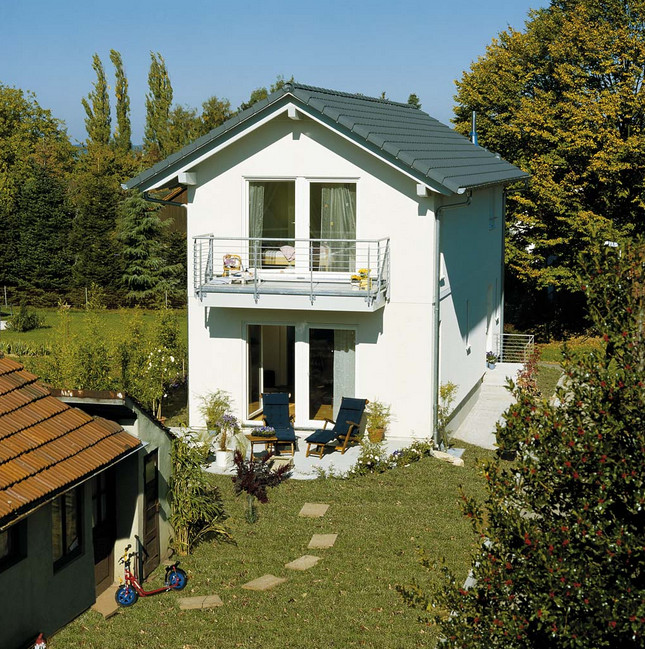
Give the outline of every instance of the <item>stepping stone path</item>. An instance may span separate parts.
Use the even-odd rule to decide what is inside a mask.
[[[314,549],[324,549],[331,548],[334,544],[337,538],[338,534],[314,534],[307,548]]]
[[[97,598],[95,603],[91,608],[103,615],[106,620],[118,612],[119,607],[116,603],[115,598],[115,594],[119,584],[115,583],[109,587]]]
[[[217,595],[212,595],[208,596],[201,596],[185,598],[180,598],[178,601],[180,610],[208,609],[218,607],[223,605],[221,598]]]
[[[281,578],[270,574],[265,575],[240,586],[244,589],[258,591],[263,591],[268,590],[286,581],[286,578]]]
[[[299,517],[303,517],[318,518],[324,516],[329,507],[329,504],[305,503],[299,513]]]
[[[321,558],[315,556],[309,555],[303,555],[303,556],[291,562],[285,564],[285,567],[292,570],[296,570],[303,571],[308,569],[316,565]]]

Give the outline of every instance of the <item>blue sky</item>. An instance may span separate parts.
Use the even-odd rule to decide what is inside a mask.
[[[452,116],[454,83],[500,31],[509,26],[522,30],[529,9],[547,6],[548,0],[453,0],[449,2],[411,0],[407,2],[338,0],[312,3],[305,0],[263,1],[175,0],[2,0],[3,34],[0,43],[0,83],[35,92],[40,104],[66,123],[70,137],[81,142],[86,136],[81,98],[87,95],[95,78],[91,65],[93,52],[99,53],[112,83],[113,71],[108,55],[111,48],[121,51],[130,86],[134,143],[141,142],[145,117],[145,98],[150,51],[159,51],[167,61],[176,103],[196,107],[212,95],[228,98],[235,108],[258,86],[267,86],[280,74],[308,84],[376,96],[385,90],[389,99],[405,102],[412,91],[420,97],[423,109],[446,124]]]

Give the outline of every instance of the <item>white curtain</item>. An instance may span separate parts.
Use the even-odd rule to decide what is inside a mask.
[[[346,242],[333,240],[356,238],[356,199],[355,184],[332,184],[321,187],[321,237],[323,244],[330,249],[330,257],[329,270],[344,271],[353,271],[355,264],[355,245],[353,241]]]
[[[342,397],[355,397],[355,332],[350,330],[334,330],[334,337],[333,366],[333,407],[334,417],[338,412]]]
[[[263,231],[265,194],[265,187],[264,183],[255,183],[253,182],[249,184],[249,237],[261,239]],[[251,243],[250,256],[250,266],[257,268],[261,267],[261,241],[255,241]]]

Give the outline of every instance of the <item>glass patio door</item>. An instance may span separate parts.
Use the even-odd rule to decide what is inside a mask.
[[[247,325],[248,361],[247,376],[248,392],[247,419],[259,419],[262,412],[261,396],[263,392],[285,392],[290,394],[290,403],[294,405],[295,389],[295,327],[280,325]]]
[[[309,329],[309,416],[310,420],[334,419],[338,411],[342,397],[355,397],[355,334],[354,330],[328,329]]]

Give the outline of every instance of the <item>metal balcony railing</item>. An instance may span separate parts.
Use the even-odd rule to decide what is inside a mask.
[[[496,352],[500,362],[517,363],[526,363],[534,351],[534,335],[526,334],[498,334],[496,337]]]
[[[194,290],[200,298],[209,293],[218,292],[253,293],[257,303],[262,294],[308,295],[313,303],[317,295],[363,297],[370,306],[379,297],[388,298],[390,270],[389,238],[375,240],[343,239],[326,240],[320,239],[235,238],[201,235],[194,237],[193,260]]]

